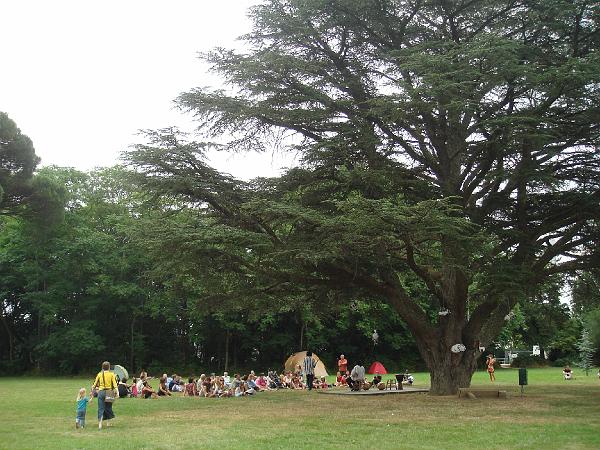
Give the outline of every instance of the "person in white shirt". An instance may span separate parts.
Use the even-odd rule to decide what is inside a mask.
[[[229,374],[228,376],[228,372],[224,372],[223,379],[224,385],[228,388],[232,387],[231,386],[231,380]]]
[[[141,377],[137,382],[136,385],[137,391],[139,396],[141,396],[142,391],[144,383],[146,380],[146,378],[142,379]]]

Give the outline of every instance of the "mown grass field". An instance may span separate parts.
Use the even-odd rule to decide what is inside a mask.
[[[284,391],[261,393],[249,398],[209,399],[174,397],[154,400],[120,399],[115,405],[116,418],[112,428],[98,430],[96,419],[97,407],[95,399],[88,409],[86,430],[76,430],[74,424],[76,395],[79,387],[91,385],[91,379],[59,378],[0,378],[0,448],[13,449],[129,448],[282,449],[318,449],[341,448],[380,449],[600,449],[600,384],[595,371],[587,377],[575,370],[575,379],[568,382],[562,380],[560,368],[530,370],[525,398],[520,398],[516,369],[498,369],[496,387],[506,389],[512,395],[507,399],[487,399],[465,400],[454,397],[434,397],[424,394],[376,396],[335,396],[302,391]],[[474,376],[474,385],[490,386],[486,373],[480,372]],[[416,374],[416,386],[428,386],[427,374]]]

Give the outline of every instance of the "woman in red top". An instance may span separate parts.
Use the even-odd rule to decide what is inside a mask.
[[[347,369],[347,365],[348,363],[346,359],[344,354],[342,354],[341,353],[340,358],[338,361],[338,366],[339,370],[341,373],[345,373]]]

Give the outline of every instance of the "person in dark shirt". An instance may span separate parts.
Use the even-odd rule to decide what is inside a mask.
[[[171,392],[168,389],[166,381],[166,379],[163,375],[160,380],[157,394],[160,396],[171,396]]]
[[[147,381],[144,381],[143,384],[142,393],[142,397],[145,399],[152,398],[157,396],[156,392],[154,391]]]
[[[127,384],[127,378],[126,378],[119,380],[117,387],[120,399],[121,398],[126,398],[131,396],[131,393],[128,385]]]

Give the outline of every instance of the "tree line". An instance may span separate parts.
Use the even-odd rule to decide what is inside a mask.
[[[231,268],[211,255],[204,257],[197,247],[214,245],[231,236],[191,212],[189,206],[176,202],[155,202],[135,182],[136,174],[121,166],[84,172],[70,168],[48,167],[30,173],[19,182],[30,186],[42,186],[34,196],[31,189],[0,218],[0,292],[2,300],[2,331],[0,335],[0,373],[76,374],[96,369],[99,358],[121,363],[132,370],[209,371],[257,367],[278,369],[292,352],[312,347],[333,371],[336,357],[341,352],[365,364],[380,359],[389,370],[422,369],[426,367],[406,324],[387,303],[356,295],[351,304],[329,297],[330,291],[318,289],[300,293],[293,287],[262,293],[249,292],[233,300],[222,291],[229,282],[226,271],[237,271],[236,262],[230,260]],[[574,315],[560,300],[564,279],[552,279],[536,297],[525,300],[492,346],[500,356],[503,348],[528,348],[539,344],[559,364],[577,360],[576,345],[584,317],[593,319],[600,309],[600,299],[593,272],[585,272],[574,280],[573,299]],[[38,198],[44,198],[45,208],[30,212]],[[427,306],[427,294],[413,287],[415,294],[422,295],[422,305]],[[215,273],[214,285],[207,282],[206,274]],[[380,335],[376,345],[372,340],[373,329]],[[10,191],[9,182],[4,179],[3,184]],[[429,310],[432,319],[438,310]]]
[[[375,357],[399,367],[415,367],[419,362],[414,342],[399,318],[385,305],[373,305],[359,300],[350,308],[336,308],[331,305],[307,305],[289,298],[261,300],[251,296],[238,304],[226,304],[217,298],[212,286],[203,285],[202,272],[218,271],[210,262],[181,251],[181,247],[193,245],[196,238],[188,228],[194,219],[188,211],[176,209],[181,205],[160,203],[169,213],[158,213],[132,181],[132,173],[119,166],[84,173],[71,168],[47,167],[33,172],[38,160],[29,156],[33,168],[19,181],[28,187],[18,202],[14,202],[0,219],[0,293],[2,301],[2,326],[0,334],[0,373],[76,374],[96,369],[99,359],[108,359],[134,370],[145,368],[152,371],[210,371],[258,367],[279,369],[290,354],[311,346],[333,370],[336,352],[344,351],[358,360],[368,361]],[[31,186],[44,185],[35,195],[53,198],[43,202],[47,208],[30,213],[35,198]],[[370,336],[377,327],[381,336],[375,353]],[[3,168],[15,175],[23,171],[3,163]],[[2,142],[2,155],[7,156],[6,137]],[[10,184],[5,177],[1,185],[8,190]]]
[[[123,154],[132,190],[111,193],[130,214],[125,221],[98,220],[108,230],[124,234],[116,252],[137,244],[144,264],[124,264],[91,287],[101,293],[106,283],[127,290],[128,270],[143,270],[149,306],[158,304],[176,324],[178,338],[202,332],[197,326],[209,310],[235,310],[231,327],[272,311],[299,317],[303,337],[314,331],[305,317],[319,318],[325,331],[327,313],[336,318],[361,310],[363,304],[383,309],[388,320],[397,317],[396,332],[408,331],[421,359],[430,372],[432,394],[450,394],[469,384],[484,347],[489,349],[518,311],[564,324],[570,319],[552,293],[557,280],[575,276],[580,293],[600,265],[598,255],[600,200],[599,103],[600,67],[598,52],[600,20],[594,2],[565,0],[504,1],[322,0],[269,0],[249,10],[254,26],[239,50],[217,49],[204,56],[227,88],[195,88],[177,98],[180,106],[196,116],[199,133],[191,137],[172,129],[148,131],[146,141]],[[300,157],[300,165],[275,178],[241,181],[208,166],[205,155],[208,148],[230,151],[293,151]],[[538,323],[540,345],[549,346],[543,325]],[[47,243],[41,233],[38,248]],[[361,334],[347,332],[348,340]]]

